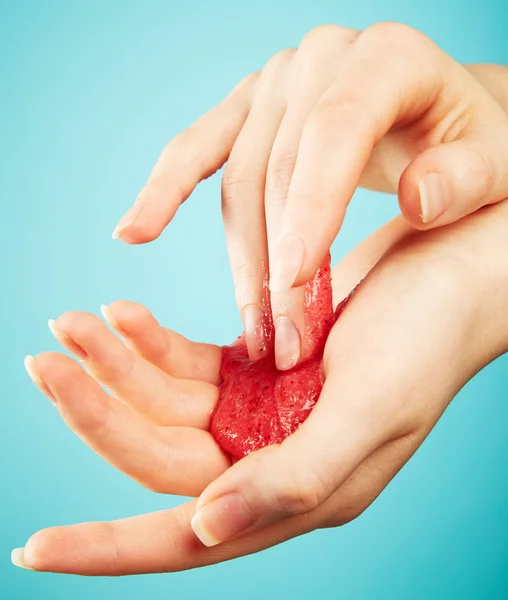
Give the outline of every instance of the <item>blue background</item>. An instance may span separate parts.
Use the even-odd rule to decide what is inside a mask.
[[[364,515],[343,529],[318,532],[254,556],[193,572],[117,579],[92,579],[26,572],[10,565],[10,549],[24,544],[29,535],[44,526],[127,516],[175,505],[179,499],[150,494],[100,460],[66,429],[50,404],[36,391],[23,370],[23,355],[57,347],[45,324],[69,308],[98,312],[100,304],[125,297],[150,306],[162,322],[192,338],[225,343],[239,331],[219,211],[219,176],[202,184],[160,241],[144,247],[128,247],[110,238],[119,216],[130,206],[164,143],[224,96],[243,75],[258,69],[280,48],[297,45],[304,32],[328,21],[361,28],[379,20],[399,20],[421,29],[460,61],[508,62],[508,3],[500,2],[360,0],[345,2],[320,0],[192,1],[0,1],[0,228],[1,434],[0,599],[212,598],[272,599],[287,598],[405,599],[508,598],[508,438],[507,355],[476,377],[460,394],[412,461]],[[397,212],[395,199],[359,192],[333,250],[336,259]]]

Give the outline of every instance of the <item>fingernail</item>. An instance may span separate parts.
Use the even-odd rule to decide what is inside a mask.
[[[142,209],[142,204],[137,200],[132,207],[120,220],[115,228],[113,232],[112,237],[114,239],[118,238],[121,231],[132,225],[138,217]]]
[[[280,293],[286,292],[291,288],[299,274],[303,265],[304,257],[304,244],[302,239],[296,235],[292,234],[286,236],[279,242],[273,262],[270,274],[270,282],[269,287],[271,292]]]
[[[254,524],[254,520],[241,496],[236,493],[229,493],[205,505],[199,509],[191,520],[191,526],[195,534],[204,545],[209,547],[217,545],[238,535],[245,531]]]
[[[50,319],[48,322],[48,326],[51,332],[56,339],[68,350],[76,356],[77,356],[79,360],[84,361],[88,356],[84,349],[75,342],[69,335],[64,332],[59,328],[54,320]]]
[[[299,360],[301,349],[300,335],[296,327],[289,317],[283,316],[277,319],[275,325],[275,360],[277,369],[282,370],[287,370],[293,368]]]
[[[11,551],[11,562],[16,566],[20,568],[33,571],[34,569],[27,565],[24,559],[24,548],[17,548]]]
[[[105,305],[101,305],[100,310],[103,317],[106,322],[110,327],[114,329],[118,329],[119,327],[118,323],[114,320],[110,312],[109,307]]]
[[[242,314],[244,325],[246,342],[250,360],[257,360],[267,355],[267,342],[263,325],[263,314],[260,308],[255,305],[249,305],[243,308]]]
[[[440,173],[432,172],[425,175],[420,181],[419,188],[421,207],[421,218],[423,223],[426,224],[433,222],[447,210],[452,202],[447,184],[443,176]]]
[[[53,403],[56,404],[56,399],[45,382],[39,375],[36,370],[34,364],[34,357],[30,355],[27,355],[24,360],[24,365],[27,372],[32,381],[42,392],[46,394]]]

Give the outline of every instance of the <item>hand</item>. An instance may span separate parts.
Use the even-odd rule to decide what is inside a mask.
[[[322,396],[307,421],[281,445],[264,448],[231,466],[206,431],[210,409],[216,400],[220,351],[219,347],[193,343],[159,326],[146,309],[128,302],[117,302],[104,311],[111,325],[124,336],[131,352],[94,316],[77,312],[61,316],[52,327],[65,347],[84,360],[88,375],[70,358],[49,352],[27,362],[34,382],[53,400],[66,423],[102,456],[147,487],[162,493],[201,495],[197,505],[195,500],[172,510],[106,523],[92,523],[47,529],[36,533],[14,557],[18,565],[38,570],[98,575],[175,571],[217,562],[263,549],[316,528],[342,525],[359,515],[375,499],[422,442],[455,394],[479,369],[508,349],[508,269],[506,265],[508,202],[481,211],[449,227],[425,233],[412,231],[400,218],[380,230],[334,269],[335,299],[341,300],[363,276],[367,276],[330,334],[324,357],[326,380]],[[195,531],[208,544],[229,540],[213,548],[202,545],[191,528],[191,517]],[[108,387],[116,397],[107,396],[96,381]]]
[[[266,336],[266,322],[289,313],[294,327],[276,327],[275,354],[279,369],[291,368],[300,357],[303,314],[302,285],[313,277],[341,226],[346,207],[358,185],[384,192],[398,192],[401,211],[413,228],[427,229],[451,223],[484,205],[508,198],[508,118],[499,103],[508,95],[507,69],[472,67],[470,73],[419,32],[401,24],[379,23],[362,32],[333,25],[316,28],[306,35],[299,47],[275,54],[262,71],[246,78],[225,100],[167,145],[134,207],[119,224],[115,234],[128,243],[147,242],[157,237],[198,182],[228,162],[223,179],[223,213],[237,301],[243,318],[250,357],[256,359],[272,349],[273,341]],[[507,82],[505,96],[493,83],[498,70]],[[270,274],[271,309],[267,289],[268,270]]]

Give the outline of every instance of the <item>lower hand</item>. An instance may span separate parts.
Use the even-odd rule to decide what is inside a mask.
[[[400,218],[383,228],[353,252],[334,271],[336,300],[343,298],[364,276],[364,281],[330,334],[323,359],[326,379],[321,398],[305,423],[281,445],[264,448],[231,466],[207,431],[210,410],[216,399],[221,348],[194,343],[160,327],[147,310],[130,302],[113,303],[105,313],[113,327],[125,338],[130,350],[94,316],[70,312],[56,320],[56,333],[62,344],[84,361],[88,374],[70,358],[54,353],[41,354],[27,364],[35,383],[53,400],[66,423],[101,456],[150,489],[162,493],[200,496],[198,503],[192,501],[174,509],[108,523],[90,523],[42,530],[31,537],[23,551],[15,553],[16,562],[34,570],[100,575],[174,571],[222,561],[262,549],[318,528],[342,525],[359,515],[380,493],[420,445],[456,393],[483,366],[508,349],[508,270],[506,266],[508,202],[483,210],[449,227],[423,233],[410,230]],[[195,532],[208,544],[221,544],[210,548],[201,544]],[[114,396],[105,394],[98,382],[110,389]]]

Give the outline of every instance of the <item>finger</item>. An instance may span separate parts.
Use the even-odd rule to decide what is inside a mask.
[[[313,277],[341,226],[346,208],[356,188],[373,149],[393,125],[403,120],[412,121],[425,112],[432,104],[440,90],[443,80],[431,57],[439,51],[427,38],[405,26],[393,24],[380,24],[367,29],[356,40],[343,60],[343,66],[334,84],[323,94],[306,121],[301,137],[298,154],[275,250],[271,255],[270,274],[270,290],[283,293],[293,286],[299,287]]]
[[[31,371],[48,389],[64,421],[91,448],[114,466],[145,486],[157,492],[194,495],[200,492],[203,487],[226,469],[229,463],[209,434],[197,429],[185,427],[157,428],[128,407],[106,394],[95,380],[86,374],[81,367],[68,357],[54,353],[45,353],[34,358],[31,364]]]
[[[320,527],[342,525],[357,517],[379,494],[414,452],[423,438],[402,438],[382,448],[374,454],[368,457],[326,504],[312,513],[288,519],[215,547],[207,547],[198,540],[189,524],[195,512],[196,502],[192,501],[174,509],[106,523],[86,523],[63,527],[56,527],[40,531],[29,539],[24,549],[19,549],[12,554],[16,565],[28,569],[85,575],[123,575],[139,573],[172,572],[213,564],[262,550]]]
[[[132,574],[179,571],[220,562],[261,550],[308,531],[313,522],[309,519],[266,530],[253,537],[235,542],[227,546],[213,549],[205,547],[196,537],[190,526],[190,521],[195,509],[195,500],[173,509],[110,522],[86,523],[64,527],[57,527],[40,531],[29,539],[24,549],[17,552],[17,566],[39,571],[112,576]]]
[[[496,203],[508,197],[508,173],[506,166],[508,159],[508,120],[500,108],[493,101],[481,126],[469,127],[467,132],[458,140],[433,147],[423,152],[410,164],[402,175],[399,185],[399,204],[406,219],[418,229],[427,229],[452,223],[488,204]],[[484,121],[496,123],[495,129],[486,125]]]
[[[242,315],[248,352],[251,360],[258,360],[273,350],[272,327],[267,286],[268,274],[268,254],[264,208],[265,176],[271,149],[286,107],[285,83],[289,66],[295,53],[294,48],[276,54],[265,67],[259,80],[256,94],[248,117],[231,153],[222,182],[222,208],[226,238],[235,287],[236,302]]]
[[[288,106],[279,128],[270,156],[266,178],[265,201],[266,221],[271,272],[273,267],[272,260],[275,253],[290,184],[294,169],[303,127],[310,112],[329,85],[341,63],[341,56],[358,35],[358,31],[333,25],[327,25],[313,30],[304,37],[296,53],[287,86]],[[286,289],[279,293],[271,293],[272,318],[275,325],[275,356],[277,367],[281,370],[291,369],[299,360],[305,358],[305,320],[303,308],[305,292],[302,288],[290,292]],[[293,260],[299,257],[293,256]]]
[[[257,73],[243,79],[228,97],[198,120],[195,124],[172,140],[163,151],[146,184],[132,208],[123,216],[112,235],[128,243],[144,243],[157,238],[173,217],[179,207],[192,192],[197,184],[217,171],[226,161],[236,138],[241,129],[249,111],[251,94],[257,78]]]
[[[76,312],[67,312],[55,321],[50,321],[50,328],[60,343],[84,362],[88,371],[117,397],[137,410],[154,422],[161,425],[184,425],[208,429],[211,412],[217,400],[218,388],[210,383],[194,380],[177,379],[165,373],[149,362],[128,349],[105,325],[99,318],[91,314]]]
[[[102,314],[109,325],[120,335],[125,338],[127,346],[151,363],[171,376],[182,379],[194,379],[218,385],[220,381],[220,366],[222,351],[219,346],[209,344],[192,342],[173,331],[162,327],[147,308],[137,303],[126,301],[117,301],[106,307],[101,307]]]

